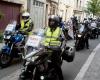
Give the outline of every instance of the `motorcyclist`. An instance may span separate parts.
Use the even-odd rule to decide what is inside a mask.
[[[75,39],[76,32],[78,28],[78,21],[76,16],[73,16],[73,18],[71,18],[73,26],[73,30],[74,38]]]
[[[62,17],[59,17],[59,26],[63,31],[64,34],[67,39],[68,37],[68,30],[69,29],[65,28],[65,23],[62,21]]]
[[[92,23],[95,29],[94,28],[95,38],[98,38],[98,28],[97,21],[95,20],[93,20],[93,23]]]
[[[59,24],[59,18],[56,16],[53,15],[49,17],[49,28],[48,26],[45,30],[45,34],[44,32],[45,39],[43,41],[42,45],[46,47],[52,46],[57,48],[56,49],[56,50],[53,51],[51,58],[51,60],[53,64],[54,65],[57,72],[59,76],[59,80],[63,80],[63,76],[61,68],[61,63],[59,62],[61,62],[60,58],[61,48],[61,43],[63,39],[62,37],[63,35],[62,36],[62,31],[60,27],[58,26]],[[25,78],[30,78],[31,76],[32,78],[32,74],[35,66],[34,63],[30,63],[27,67],[27,69],[23,72],[22,73],[20,76],[22,78],[24,78],[24,79],[25,80]]]
[[[59,25],[63,30],[65,25],[64,22],[62,21],[62,17],[59,17]]]
[[[22,19],[21,17],[20,24],[16,27],[20,29],[19,30],[23,32],[28,35],[30,34],[33,29],[33,22],[30,17],[30,14],[28,12],[24,12],[22,15]]]
[[[89,49],[89,38],[90,34],[89,33],[90,29],[89,28],[89,24],[87,20],[84,24],[85,28],[84,33],[84,42],[86,46],[87,49]]]
[[[63,80],[63,77],[60,63],[60,56],[61,50],[60,46],[61,48],[61,43],[63,39],[62,37],[63,37],[61,28],[57,25],[59,25],[59,18],[56,16],[52,15],[49,19],[49,27],[46,29],[45,34],[45,39],[43,45],[46,46],[53,46],[57,47],[56,51],[55,49],[52,55],[52,61],[55,66],[55,68],[59,76],[59,79],[62,80]]]

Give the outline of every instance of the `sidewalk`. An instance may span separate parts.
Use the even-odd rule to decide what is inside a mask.
[[[77,76],[75,80],[100,80],[100,43],[93,51],[84,65]]]

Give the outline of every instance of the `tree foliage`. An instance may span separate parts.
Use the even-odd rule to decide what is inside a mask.
[[[87,12],[90,13],[91,13],[96,16],[100,16],[100,0],[90,0],[89,2],[88,0],[87,8]]]

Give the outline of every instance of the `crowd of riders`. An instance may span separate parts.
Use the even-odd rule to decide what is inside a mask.
[[[63,77],[63,76],[61,68],[61,56],[60,58],[61,53],[63,53],[62,51],[63,41],[67,42],[65,44],[67,43],[68,37],[68,29],[66,27],[66,23],[62,21],[62,18],[56,15],[50,15],[48,19],[48,25],[44,30],[44,38],[42,42],[42,46],[46,47],[45,48],[49,47],[53,46],[51,47],[55,47],[57,48],[53,50],[51,57],[52,64],[53,64],[59,76],[59,80],[64,80]],[[77,17],[73,16],[75,17],[71,18],[72,22],[73,30],[74,39],[76,40],[75,47],[79,47],[76,49],[79,49],[81,45],[82,47],[86,46],[87,49],[89,49],[89,38],[98,38],[99,30],[100,21],[99,17],[97,20],[91,19],[93,18],[87,19],[85,18],[83,22],[79,23],[77,19]],[[27,12],[26,12],[22,14],[22,17],[19,25],[16,26],[16,30],[23,32],[28,36],[28,35],[32,34],[32,30],[34,30],[34,23],[30,17],[30,14]],[[20,79],[25,80],[30,80],[32,79],[34,70],[36,65],[34,63],[30,62],[27,66],[27,67],[20,75]],[[64,53],[63,57],[64,59],[66,55]],[[83,44],[80,43],[85,43]]]

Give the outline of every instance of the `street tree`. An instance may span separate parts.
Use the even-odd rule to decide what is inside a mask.
[[[90,13],[88,14],[93,14],[93,16],[100,16],[100,0],[89,0],[87,5],[87,9],[86,12]]]

